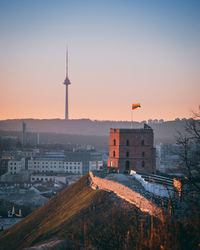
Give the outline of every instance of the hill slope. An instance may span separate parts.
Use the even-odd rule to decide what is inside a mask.
[[[0,249],[9,250],[16,249],[23,249],[28,247],[40,245],[45,242],[60,240],[65,240],[64,245],[55,249],[86,249],[90,248],[97,249],[147,249],[152,246],[155,249],[159,249],[161,245],[166,249],[187,249],[191,244],[197,246],[199,238],[194,235],[194,230],[190,232],[187,226],[187,233],[181,225],[172,221],[161,222],[143,213],[134,206],[110,193],[101,190],[95,191],[88,186],[88,176],[84,176],[76,182],[64,190],[44,205],[15,225],[11,228],[0,233]]]

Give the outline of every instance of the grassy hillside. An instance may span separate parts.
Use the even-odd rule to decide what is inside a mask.
[[[70,247],[65,246],[59,249],[135,249],[185,249],[198,247],[198,228],[195,228],[186,222],[184,225],[171,220],[164,221],[162,223],[146,214],[140,212],[137,208],[123,200],[116,197],[113,193],[109,193],[101,190],[95,191],[88,187],[88,176],[85,176],[67,188],[44,205],[15,225],[11,228],[0,233],[0,249],[10,250],[15,249],[21,249],[57,239],[60,240],[65,239]]]
[[[28,216],[23,220],[19,223],[14,226],[9,230],[2,232],[0,236],[0,246],[4,246],[5,249],[22,249],[22,247],[26,247],[34,244],[39,241],[43,239],[48,239],[52,237],[56,233],[58,237],[62,235],[64,231],[68,235],[70,231],[66,227],[65,223],[69,221],[74,215],[79,213],[90,205],[95,196],[96,192],[92,190],[87,187],[87,178],[85,177],[78,182],[70,186],[58,195],[34,212]]]

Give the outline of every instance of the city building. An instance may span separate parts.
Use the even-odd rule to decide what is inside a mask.
[[[139,171],[145,173],[155,173],[155,156],[154,139],[154,135],[153,131],[151,127],[145,124],[143,129],[115,129],[111,128],[110,131],[109,154],[108,163],[108,167],[116,169],[119,172],[126,172],[132,170]]]
[[[167,174],[171,174],[175,175],[176,174],[181,175],[182,167],[181,165],[180,167],[180,146],[176,144],[171,144],[168,143],[164,144],[156,145],[156,168],[157,172],[159,172]]]
[[[78,174],[83,175],[82,162],[78,161],[67,161],[63,159],[63,160],[59,158],[33,158],[35,159],[28,160],[28,170],[33,173],[67,173]]]
[[[56,175],[57,174],[32,174],[30,179],[32,183],[37,182],[54,182],[66,184],[68,183],[67,178],[67,176],[63,174],[64,175],[60,174]]]
[[[0,179],[3,182],[14,182],[18,183],[28,181],[35,182],[39,181],[43,182],[56,181],[66,183],[66,179],[70,176],[81,176],[87,174],[92,170],[101,170],[103,167],[102,154],[94,151],[68,152],[61,151],[59,152],[45,152],[41,155],[42,154],[37,154],[33,157],[27,157],[15,156],[15,158],[11,158],[7,159],[7,172],[4,171]]]
[[[20,173],[23,170],[25,170],[25,158],[20,158],[22,159],[13,159],[8,161],[8,174],[14,174],[12,175]]]
[[[0,176],[8,172],[8,164],[9,160],[13,159],[13,157],[11,156],[1,156],[0,159]]]
[[[92,151],[90,152],[85,151],[81,152],[70,152],[66,153],[66,159],[69,161],[78,161],[82,162],[82,173],[83,175],[88,174],[91,169],[95,170],[99,170],[103,168],[102,154],[98,152]]]
[[[57,173],[64,174],[62,173],[71,174],[77,174],[81,175],[88,174],[90,170],[99,170],[102,168],[103,164],[102,157],[100,153],[96,152],[69,152],[65,154],[61,152],[56,153],[52,152],[46,152],[43,157],[36,157],[29,160],[28,161],[28,170],[33,173]]]
[[[23,120],[22,125],[22,133],[21,140],[22,146],[23,148],[28,145],[33,145],[38,146],[39,144],[39,132],[33,131],[34,130],[30,128],[28,129],[27,130],[27,125]]]

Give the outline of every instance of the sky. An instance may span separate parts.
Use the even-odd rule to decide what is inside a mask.
[[[200,104],[200,0],[192,0],[83,0],[0,0],[0,120],[24,118],[35,118],[44,119],[59,118],[64,119],[65,109],[65,86],[62,84],[65,78],[65,66],[66,47],[68,47],[69,55],[69,78],[72,83],[69,87],[69,115],[70,119],[88,118],[94,120],[131,120],[131,113],[134,121],[141,121],[151,119],[157,119],[172,120],[176,118],[190,117],[192,110],[196,110]],[[141,102],[141,108],[131,111],[131,104]]]

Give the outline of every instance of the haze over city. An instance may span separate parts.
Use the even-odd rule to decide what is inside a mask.
[[[65,86],[62,84],[65,78],[65,55],[67,45],[69,52],[69,78],[72,83],[69,88],[69,119],[87,118],[101,120],[131,120],[131,104],[140,102],[142,107],[133,112],[133,120],[138,121],[153,119],[172,120],[176,118],[190,117],[191,111],[198,108],[200,97],[199,73],[200,43],[200,2],[196,0],[154,1],[64,1],[24,1],[12,1],[0,0],[0,27],[1,31],[0,44],[0,119],[37,118],[43,119],[60,118],[64,119],[65,105]]]

